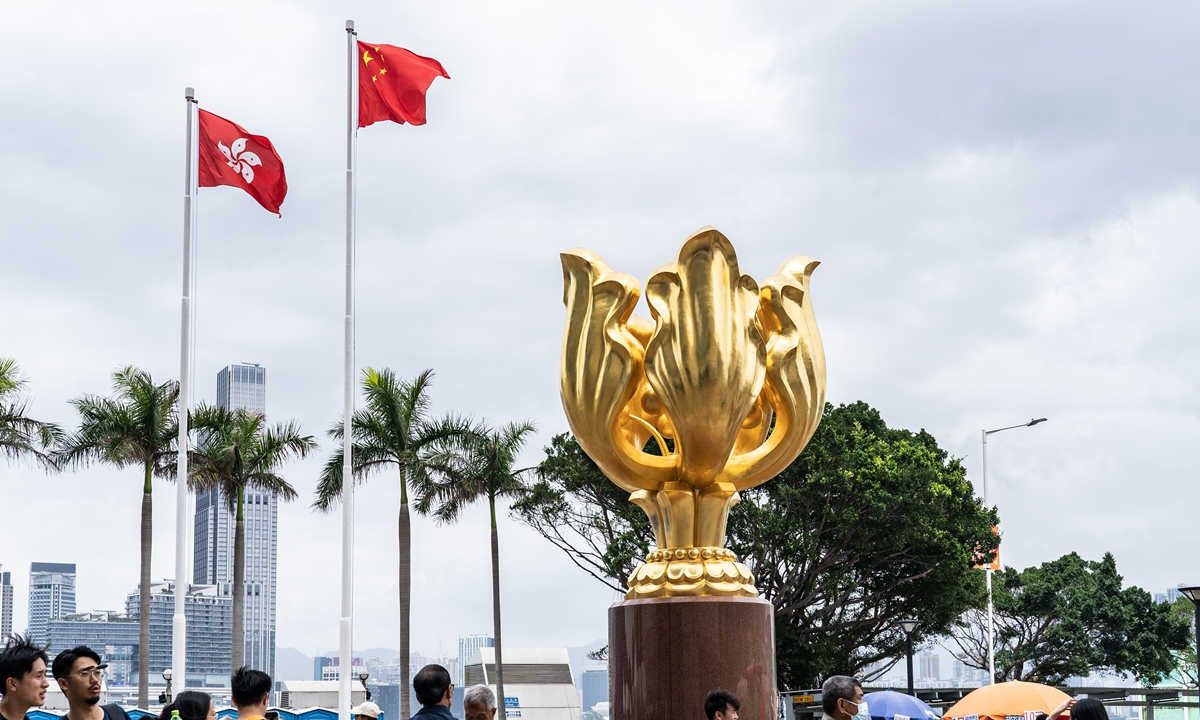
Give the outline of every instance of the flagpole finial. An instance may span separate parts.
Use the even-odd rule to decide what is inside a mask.
[[[346,30],[349,32],[354,32],[355,28],[354,20],[346,20]]]
[[[191,87],[185,87],[185,98],[188,100],[194,100],[195,90]]]

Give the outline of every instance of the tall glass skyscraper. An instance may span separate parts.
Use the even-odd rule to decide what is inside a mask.
[[[244,659],[246,665],[274,675],[278,504],[274,496],[254,490],[247,490],[244,497],[245,556]],[[199,585],[216,585],[221,597],[232,597],[234,564],[233,557],[235,522],[226,500],[214,489],[197,495],[194,537],[194,569],[193,582]],[[226,367],[217,374],[217,405],[229,409],[244,409],[265,415],[265,368],[258,365],[237,364]]]
[[[458,661],[457,676],[454,683],[461,687],[466,687],[465,676],[465,668],[479,652],[482,647],[494,647],[495,643],[494,638],[485,634],[475,634],[465,637],[460,637],[458,641]],[[509,663],[505,663],[506,668]]]
[[[0,572],[0,644],[5,643],[12,633],[13,609],[13,589],[10,572]]]
[[[76,612],[76,565],[72,563],[45,563],[31,562],[28,606],[29,616],[28,631],[34,643],[44,646],[48,643],[48,620],[55,618],[59,618]]]

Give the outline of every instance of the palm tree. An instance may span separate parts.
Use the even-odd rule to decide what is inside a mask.
[[[31,458],[48,471],[54,471],[58,469],[51,455],[52,449],[64,437],[61,429],[55,424],[31,419],[27,413],[27,401],[18,395],[28,382],[21,376],[15,360],[10,358],[0,358],[0,453],[14,461],[27,457]]]
[[[447,523],[456,521],[465,507],[482,498],[487,498],[490,512],[496,683],[499,708],[505,707],[504,702],[498,536],[496,513],[496,499],[521,496],[527,491],[522,476],[535,468],[514,470],[513,466],[529,435],[536,431],[532,422],[512,423],[498,429],[479,428],[459,442],[437,450],[426,459],[432,474],[438,480],[424,483],[418,488],[419,494],[416,509],[423,514],[430,513],[440,522]]]
[[[364,370],[361,384],[365,395],[365,405],[354,413],[352,420],[352,449],[353,475],[359,483],[372,473],[394,467],[399,474],[400,504],[398,521],[399,563],[400,687],[409,687],[411,571],[411,546],[409,504],[409,485],[427,482],[428,469],[423,455],[436,445],[465,435],[469,429],[467,423],[452,416],[435,419],[431,417],[431,402],[428,395],[433,376],[432,370],[425,370],[410,382],[399,379],[388,367],[378,371],[369,367]],[[339,449],[332,454],[322,473],[313,505],[318,510],[329,511],[341,497],[343,485],[343,425],[340,421],[329,430],[328,435],[339,442]],[[400,720],[410,718],[409,694],[400,692]]]
[[[231,410],[201,404],[195,412],[191,424],[197,431],[199,438],[195,460],[190,473],[189,484],[194,490],[218,489],[235,517],[231,674],[243,665],[244,655],[245,551],[244,510],[245,491],[249,488],[286,500],[296,499],[297,491],[275,471],[292,457],[305,457],[317,446],[312,436],[301,435],[298,424],[291,422],[267,427],[263,415],[242,409]]]
[[[60,464],[81,467],[97,461],[121,468],[133,465],[142,466],[144,478],[141,508],[140,610],[139,615],[139,708],[148,708],[150,591],[152,528],[152,477],[173,478],[177,453],[175,447],[178,432],[177,403],[179,388],[176,380],[156,385],[148,373],[131,366],[113,373],[113,397],[87,395],[69,401],[81,417],[79,429],[62,441],[53,458]]]

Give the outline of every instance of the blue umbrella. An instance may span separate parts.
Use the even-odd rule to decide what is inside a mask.
[[[868,712],[873,720],[934,720],[940,717],[929,705],[917,698],[906,694],[889,690],[865,694],[862,699],[868,704]]]

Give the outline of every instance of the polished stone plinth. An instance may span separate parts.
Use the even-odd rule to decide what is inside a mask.
[[[773,614],[771,603],[761,598],[731,597],[677,597],[622,601],[609,608],[609,653],[612,720],[672,720],[704,718],[703,701],[709,690],[724,689],[735,693],[741,701],[740,720],[775,720],[777,716]]]

